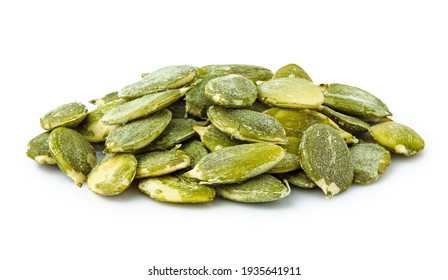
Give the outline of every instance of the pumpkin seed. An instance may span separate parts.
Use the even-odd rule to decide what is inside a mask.
[[[186,177],[202,180],[201,184],[229,184],[243,181],[261,174],[269,170],[283,158],[285,153],[284,149],[274,144],[268,143],[255,143],[251,144],[245,144],[223,148],[209,154],[202,158],[196,166],[185,174]]]
[[[390,164],[391,160],[390,153],[386,149],[381,146],[377,144],[371,143],[361,143],[351,147],[350,149],[354,170],[354,182],[362,184],[367,184],[375,181],[379,179],[386,170]]]
[[[259,95],[258,96],[261,101],[276,106],[286,108],[318,108],[324,101],[324,97],[319,87],[307,80],[299,78],[278,78],[263,83],[258,86]]]
[[[213,79],[206,84],[205,91],[205,95],[215,103],[215,104],[229,108],[236,108],[247,107],[253,104],[257,97],[258,93],[256,85],[250,80],[240,75],[233,74]]]
[[[118,96],[118,91],[114,91],[98,99],[94,99],[88,102],[90,103],[97,106],[100,106],[115,100],[120,99]]]
[[[60,106],[52,110],[44,115],[40,120],[41,127],[46,130],[52,130],[58,127],[66,127],[73,128],[77,126],[87,115],[88,111],[85,105],[80,103],[74,102],[72,103],[68,103]]]
[[[239,183],[224,185],[217,185],[215,188],[217,194],[223,198],[239,202],[255,203],[260,202],[267,202],[279,200],[289,195],[291,190],[287,182],[284,184],[278,179],[271,175],[267,174],[262,174],[241,183]]]
[[[141,181],[138,186],[141,191],[152,198],[159,201],[175,203],[202,203],[212,201],[216,194],[215,189],[209,186],[203,185],[182,176],[173,176],[169,175],[160,177],[146,179]]]
[[[194,139],[192,139],[182,145],[181,149],[187,154],[190,159],[190,166],[195,166],[200,160],[201,159],[209,153],[209,152],[206,147],[201,141]]]
[[[125,87],[118,92],[119,97],[127,99],[134,99],[150,94],[171,89],[175,89],[184,86],[190,82],[196,77],[198,70],[196,67],[185,65],[180,65],[176,66],[167,66],[150,73],[139,81]]]
[[[316,183],[323,191],[328,199],[334,195],[346,190],[352,182],[353,178],[353,166],[349,150],[342,137],[338,134],[336,130],[330,126],[325,124],[314,124],[303,133],[300,144],[300,151],[302,167],[308,177]]]
[[[281,123],[271,116],[261,113],[245,109],[228,109],[217,106],[213,106],[209,108],[208,113],[209,120],[220,130],[228,134],[232,137],[242,140],[252,142],[259,142],[282,143],[286,143],[286,136],[285,131]]]
[[[152,114],[165,108],[176,101],[183,97],[190,88],[182,88],[180,89],[169,90],[148,95],[129,101],[113,109],[103,116],[102,122],[107,125],[116,125],[120,124],[122,125],[126,123]]]
[[[232,138],[227,134],[217,129],[214,125],[210,125],[206,127],[198,126],[193,126],[193,130],[198,133],[202,141],[209,150],[213,152],[222,148],[227,147],[243,144],[244,142],[240,140]]]
[[[52,158],[55,160],[60,169],[80,187],[81,187],[86,178],[96,163],[96,154],[94,149],[88,141],[79,133],[69,128],[59,127],[52,131],[49,137],[49,146]]]
[[[287,137],[288,143],[281,146],[285,148],[285,155],[281,161],[268,171],[270,173],[283,173],[292,171],[301,168],[300,162],[299,147],[300,139],[293,137]]]
[[[403,124],[398,123],[394,122],[384,122],[379,124],[378,124],[371,127],[370,132],[376,142],[390,151],[394,153],[409,156],[419,152],[424,149],[425,143],[422,137],[415,131],[411,128]]]
[[[254,82],[261,81],[266,81],[272,78],[273,75],[271,70],[259,66],[239,64],[219,64],[215,65],[206,65],[200,69],[208,74],[212,74],[221,75],[237,74],[241,75]]]
[[[45,132],[38,135],[29,141],[27,147],[27,151],[26,153],[28,157],[36,161],[41,164],[56,164],[56,161],[52,158],[49,146],[49,138],[50,132]]]
[[[371,126],[367,123],[358,118],[340,113],[328,107],[324,106],[322,106],[321,111],[322,113],[331,119],[336,123],[344,130],[350,133],[355,134],[364,133],[369,131],[370,127]]]
[[[296,64],[289,64],[284,66],[283,66],[274,74],[273,79],[284,78],[288,78],[286,77],[293,78],[301,78],[309,81],[312,82],[312,80],[308,74],[301,67]]]
[[[295,171],[286,173],[278,174],[279,177],[286,180],[291,184],[298,187],[308,189],[313,188],[317,186],[305,173],[303,170],[297,170]]]
[[[119,154],[109,154],[96,166],[93,169],[88,176],[87,181],[90,190],[91,190],[98,194],[107,196],[118,195],[128,188],[131,184],[136,174],[137,161],[134,155],[125,153],[121,153]]]
[[[205,119],[208,115],[206,113],[209,107],[215,105],[210,99],[206,97],[205,92],[205,88],[209,81],[221,76],[223,75],[212,75],[208,74],[200,77],[201,80],[195,85],[191,89],[185,97],[186,107],[187,114],[196,117]]]
[[[111,132],[108,136],[105,142],[106,147],[104,152],[134,152],[148,145],[161,134],[168,125],[171,119],[171,111],[164,109],[144,118],[133,121]]]
[[[190,159],[186,153],[181,150],[173,149],[175,150],[159,151],[155,151],[143,154],[137,156],[137,161],[138,161],[136,178],[153,177],[165,175],[184,168],[188,167],[190,164]]]

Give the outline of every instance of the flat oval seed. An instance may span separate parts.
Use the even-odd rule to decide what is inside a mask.
[[[66,127],[73,128],[77,126],[87,115],[88,111],[85,105],[80,103],[74,102],[72,103],[68,103],[60,106],[52,110],[44,115],[40,120],[41,127],[46,130],[51,130],[58,127]]]
[[[132,152],[137,151],[148,145],[161,134],[168,125],[171,119],[172,114],[169,110],[165,109],[153,114],[145,118],[136,120],[118,128],[109,134],[106,140],[105,145],[106,145],[105,152]]]
[[[317,186],[305,173],[303,170],[299,170],[295,171],[286,173],[278,174],[279,177],[286,180],[291,184],[298,187],[308,189],[313,188]]]
[[[257,97],[258,93],[256,85],[250,80],[240,75],[233,74],[213,79],[206,84],[205,91],[205,95],[215,103],[215,104],[229,108],[238,108],[247,107],[253,104]]]
[[[118,96],[118,91],[114,91],[100,98],[89,101],[89,103],[94,104],[92,105],[100,106],[115,100],[120,99]]]
[[[85,137],[89,142],[101,142],[105,141],[110,132],[119,127],[115,125],[105,125],[101,120],[104,115],[115,108],[126,102],[122,99],[117,99],[117,100],[109,102],[103,105],[100,105],[95,109],[87,114],[86,118],[80,123],[76,129],[79,133]]]
[[[308,177],[316,183],[321,188],[328,198],[347,189],[352,182],[353,178],[353,166],[349,149],[341,136],[331,126],[324,124],[315,124],[306,130],[302,136],[300,145],[301,161],[302,167]]]
[[[299,148],[300,139],[293,137],[287,137],[288,141],[287,143],[282,145],[285,149],[285,155],[281,161],[268,171],[268,173],[283,173],[293,171],[301,167],[300,161]]]
[[[409,156],[419,152],[424,149],[425,143],[422,137],[416,132],[411,128],[405,125],[399,123],[393,122],[384,122],[371,127],[370,133],[376,142],[390,151],[394,153]]]
[[[41,164],[56,164],[56,161],[52,158],[49,146],[49,138],[50,132],[45,132],[38,135],[29,141],[27,147],[27,151],[26,153],[28,157],[36,161]]]
[[[273,79],[258,85],[258,89],[259,93],[258,98],[262,101],[275,106],[287,108],[318,108],[324,101],[324,97],[319,87],[307,80],[299,78],[279,78],[277,79]]]
[[[233,200],[233,201],[250,203],[265,202],[275,201],[283,198],[289,195],[291,190],[286,181],[286,185],[272,175],[264,174],[260,175],[240,183],[224,185],[217,185],[215,188],[218,195],[226,199]]]
[[[386,170],[390,164],[391,160],[390,153],[386,149],[379,145],[374,143],[361,143],[351,147],[350,149],[354,170],[354,182],[362,184],[367,184],[375,181],[379,179]]]
[[[81,135],[77,132],[69,128],[59,127],[52,131],[49,138],[49,147],[52,156],[61,170],[69,177],[80,187],[96,163],[96,154],[94,149],[90,143]]]
[[[90,190],[91,190],[98,194],[108,196],[117,195],[121,193],[131,185],[136,173],[137,161],[134,155],[123,153],[119,154],[108,155],[92,170],[88,176],[87,181]]]
[[[141,191],[152,198],[159,201],[175,203],[202,203],[212,201],[216,194],[214,188],[204,185],[198,183],[181,176],[161,176],[163,177],[149,178],[141,181],[138,186]]]
[[[328,107],[324,106],[322,106],[321,111],[322,113],[331,119],[336,123],[344,130],[350,133],[355,134],[363,133],[368,132],[370,128],[369,124],[355,117],[343,114],[336,111]]]
[[[188,167],[190,164],[190,159],[186,153],[181,150],[170,150],[166,151],[156,151],[147,153],[137,156],[137,161],[138,161],[136,178],[153,177],[160,176],[172,173],[175,171]]]
[[[187,142],[181,146],[181,149],[187,154],[190,159],[190,166],[195,166],[200,160],[201,159],[209,153],[209,152],[205,145],[201,141],[194,139],[192,139]]]
[[[222,148],[227,147],[243,144],[246,142],[236,139],[232,138],[227,134],[217,129],[214,125],[210,125],[206,127],[198,126],[193,126],[193,130],[199,134],[201,140],[208,149],[213,152]]]
[[[209,107],[215,105],[210,99],[205,96],[205,88],[208,82],[218,77],[221,77],[221,75],[207,75],[209,74],[199,77],[201,79],[196,85],[192,86],[191,90],[187,93],[185,98],[187,114],[196,117],[205,119],[207,116],[207,111]]]
[[[208,74],[227,75],[232,74],[236,74],[241,75],[255,82],[260,81],[266,81],[272,78],[272,71],[263,67],[253,65],[235,64],[219,64],[215,65],[206,65],[200,69]]]
[[[268,143],[256,143],[252,144],[245,144],[223,148],[209,154],[201,159],[197,165],[191,170],[184,175],[187,177],[194,178],[202,181],[201,184],[229,184],[243,181],[261,174],[272,168],[276,164],[284,157],[285,152],[283,148],[274,144]]]
[[[233,138],[251,142],[259,142],[282,143],[286,143],[286,136],[285,131],[281,123],[271,116],[261,113],[245,109],[228,109],[217,106],[213,106],[209,108],[208,113],[209,120],[220,130],[228,134]]]
[[[305,79],[311,82],[312,82],[312,80],[308,74],[307,75],[306,71],[299,66],[295,64],[289,64],[284,66],[277,70],[278,71],[274,74],[273,79],[284,78],[290,77],[291,78],[300,78]]]
[[[177,66],[167,66],[150,73],[138,82],[127,86],[120,90],[118,94],[119,97],[127,99],[134,99],[145,95],[167,90],[179,88],[189,83],[196,77],[198,70],[196,67],[185,65],[181,65]]]
[[[190,88],[182,88],[180,89],[169,90],[148,95],[129,101],[121,105],[105,114],[102,119],[102,122],[107,125],[122,125],[128,122],[150,115],[167,107],[171,104],[183,97]]]

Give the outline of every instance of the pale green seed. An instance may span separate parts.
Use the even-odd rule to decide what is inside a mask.
[[[59,127],[52,131],[49,137],[49,146],[52,158],[55,160],[60,169],[80,187],[81,187],[86,178],[96,163],[96,154],[94,149],[90,143],[79,133],[69,128]]]
[[[200,69],[208,74],[227,75],[232,74],[236,74],[241,75],[254,82],[261,81],[266,81],[272,78],[273,75],[271,70],[267,69],[263,67],[253,65],[235,64],[219,64],[215,65],[206,65]]]
[[[141,97],[127,102],[110,111],[102,117],[102,122],[107,125],[122,125],[137,119],[148,116],[167,107],[184,96],[189,89],[189,87],[185,88],[163,91]]]
[[[108,136],[105,142],[106,147],[104,152],[132,152],[137,151],[148,145],[158,137],[168,125],[171,119],[172,114],[168,109],[164,109],[144,118],[133,121],[111,132]]]
[[[371,183],[379,179],[383,174],[386,170],[390,164],[391,160],[391,155],[386,149],[379,145],[374,143],[361,143],[351,147],[350,149],[354,170],[354,182],[362,184],[366,184]]]
[[[247,107],[253,104],[257,97],[258,93],[256,85],[250,80],[240,75],[232,74],[229,75],[213,79],[206,84],[205,90],[205,94],[208,98],[212,100],[214,104],[229,108],[238,108]]]
[[[116,100],[121,98],[118,97],[118,91],[114,91],[100,98],[89,101],[89,103],[94,104],[92,105],[100,106]]]
[[[88,111],[85,105],[80,103],[74,102],[72,103],[68,103],[60,106],[52,110],[44,115],[40,120],[41,127],[46,130],[51,130],[58,127],[66,127],[73,128],[77,126],[87,115]]]
[[[200,160],[201,159],[209,153],[209,152],[205,145],[201,141],[194,139],[192,139],[187,142],[181,146],[181,149],[189,156],[190,160],[190,166],[194,167]]]
[[[88,176],[87,181],[90,190],[91,190],[98,194],[108,196],[117,195],[129,188],[136,174],[137,162],[135,155],[123,153],[118,154],[112,154],[108,155],[96,166],[93,169]]]
[[[167,66],[150,73],[136,83],[129,85],[120,90],[118,94],[119,97],[127,99],[133,99],[141,97],[145,95],[151,94],[162,91],[179,88],[186,85],[194,79],[198,73],[198,69],[195,67],[187,65],[178,65],[176,66]]]
[[[259,93],[258,98],[264,102],[278,107],[289,108],[318,108],[324,101],[324,97],[319,87],[307,80],[299,78],[279,78],[277,79],[273,79],[258,85],[258,89]]]
[[[159,201],[175,203],[202,203],[212,201],[216,194],[215,189],[209,186],[203,185],[182,176],[172,176],[171,175],[146,179],[141,181],[138,186],[141,191],[152,198]]]
[[[192,86],[191,90],[187,93],[185,98],[187,114],[195,117],[204,119],[207,118],[207,111],[209,107],[215,105],[210,99],[205,96],[205,88],[208,82],[218,77],[220,77],[223,75],[207,75],[209,74],[199,77],[201,79],[196,85]]]
[[[328,107],[324,106],[322,106],[321,111],[322,113],[331,119],[336,123],[344,130],[350,133],[355,134],[364,133],[369,131],[370,127],[370,125],[366,122],[365,122],[358,118],[340,113]]]
[[[246,143],[246,142],[233,138],[232,138],[227,134],[217,129],[214,125],[210,125],[206,127],[198,126],[194,126],[193,129],[195,132],[199,134],[201,140],[208,149],[213,152],[222,148],[227,147],[238,145]]]
[[[289,195],[291,190],[287,182],[284,184],[279,180],[273,176],[268,174],[262,174],[240,183],[224,185],[217,185],[215,188],[217,194],[223,198],[239,202],[253,203],[262,202],[269,202],[281,199]]]
[[[40,164],[56,164],[56,161],[52,158],[49,146],[49,140],[50,132],[45,132],[38,135],[32,139],[28,142],[26,155],[30,158],[36,161]]]
[[[267,173],[284,173],[296,170],[301,167],[300,161],[299,148],[300,139],[295,137],[287,137],[287,143],[281,145],[285,150],[285,155],[282,160],[278,163],[271,169]]]
[[[405,125],[399,123],[393,122],[384,122],[371,127],[370,133],[376,141],[382,146],[394,153],[409,156],[419,152],[424,149],[425,143],[422,137],[415,131],[411,128]]]
[[[169,174],[181,169],[188,167],[190,164],[190,158],[186,153],[181,150],[173,149],[174,150],[160,151],[156,151],[143,154],[137,156],[137,161],[138,161],[136,178],[155,177]]]
[[[349,149],[343,138],[339,135],[335,129],[328,125],[324,124],[315,124],[306,130],[301,138],[300,147],[301,163],[303,169],[308,177],[316,183],[323,191],[329,199],[334,195],[344,191],[349,187],[353,179],[353,166]]]
[[[284,66],[283,66],[274,73],[273,79],[284,78],[290,77],[295,78],[300,78],[305,79],[311,82],[312,82],[312,80],[308,74],[307,75],[306,71],[299,66],[295,64],[289,64]]]
[[[233,138],[245,141],[254,142],[286,143],[286,136],[285,131],[281,123],[273,117],[266,114],[245,109],[228,109],[217,106],[211,106],[208,111],[208,116],[213,125]]]
[[[227,184],[241,182],[261,174],[267,171],[277,164],[284,156],[285,152],[283,148],[274,144],[268,143],[255,143],[251,144],[245,144],[223,148],[209,154],[202,158],[194,168],[185,174],[185,176],[201,180],[201,184]]]
[[[291,184],[298,187],[308,189],[313,188],[317,186],[305,173],[303,170],[297,170],[295,171],[286,173],[278,174],[279,177],[286,180]]]

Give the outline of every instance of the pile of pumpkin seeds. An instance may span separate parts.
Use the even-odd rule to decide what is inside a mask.
[[[260,66],[231,64],[227,65],[209,65],[201,68],[185,65],[163,67],[151,73],[144,73],[139,81],[91,102],[96,108],[89,112],[85,105],[77,102],[64,104],[50,111],[40,119],[41,126],[45,131],[28,142],[27,156],[42,164],[57,164],[61,170],[79,186],[86,182],[90,190],[101,195],[118,195],[132,185],[137,185],[141,192],[156,200],[177,203],[195,203],[212,201],[216,196],[240,202],[264,202],[278,200],[290,195],[290,185],[307,189],[319,187],[328,199],[344,191],[353,184],[369,184],[379,179],[391,164],[391,153],[407,156],[415,155],[424,148],[424,141],[414,130],[391,119],[392,114],[385,103],[370,93],[356,87],[337,83],[316,85],[302,68],[295,64],[285,65],[275,72]],[[104,158],[98,163],[93,143],[104,151]]]

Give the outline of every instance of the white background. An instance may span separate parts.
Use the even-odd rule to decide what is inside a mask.
[[[0,279],[197,279],[201,277],[148,277],[145,272],[152,266],[231,268],[235,270],[245,266],[300,266],[302,275],[296,279],[437,279],[447,279],[447,228],[446,135],[447,57],[446,28],[448,21],[442,1],[129,1],[18,1],[0,3],[0,75],[2,106],[0,111],[3,128],[1,135],[0,250]],[[215,63],[241,63],[265,66],[275,71],[284,64],[297,63],[307,71],[316,83],[338,82],[358,86],[375,94],[388,104],[396,120],[412,127],[424,137],[427,146],[422,153],[410,158],[395,157],[384,178],[369,186],[356,186],[328,201],[319,190],[309,191],[294,189],[289,197],[276,203],[253,205],[238,204],[220,199],[205,205],[174,205],[155,202],[132,188],[118,197],[104,198],[89,191],[86,185],[79,189],[55,167],[40,166],[25,156],[27,141],[40,132],[39,118],[50,109],[71,101],[86,102],[138,80],[140,74],[168,65],[185,64],[200,66]],[[294,277],[204,277],[200,279],[294,279]]]

